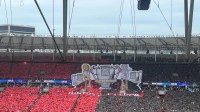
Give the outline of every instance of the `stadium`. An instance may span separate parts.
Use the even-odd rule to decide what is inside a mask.
[[[120,34],[121,28],[124,4],[125,0],[121,0],[120,9],[118,32],[114,35],[88,35],[70,34],[69,31],[73,29],[71,21],[75,5],[79,0],[69,0],[57,1],[62,3],[63,19],[62,27],[63,33],[62,37],[54,32],[55,28],[50,28],[49,23],[41,6],[41,1],[33,0],[31,5],[34,5],[40,15],[41,20],[48,32],[48,35],[38,34],[36,29],[39,27],[12,24],[12,13],[11,13],[11,23],[8,22],[8,11],[6,7],[10,2],[10,11],[12,12],[12,1],[0,0],[0,10],[5,8],[7,23],[0,21],[0,51],[0,112],[200,112],[200,93],[199,89],[200,81],[200,35],[192,33],[193,17],[194,4],[198,1],[190,0],[186,0],[182,1],[184,6],[184,35],[177,34],[172,30],[172,26],[169,26],[170,35],[142,35],[136,34],[136,25],[134,25],[134,17],[132,20],[133,33],[126,35]],[[135,2],[137,6],[137,10],[148,12],[153,4],[159,8],[159,3],[152,0],[139,0]],[[21,9],[26,6],[27,1],[20,0],[14,2],[20,2]],[[130,1],[130,7],[134,9],[134,4]],[[171,8],[173,3],[171,0]]]

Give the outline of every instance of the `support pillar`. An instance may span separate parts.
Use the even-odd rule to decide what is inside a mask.
[[[115,39],[117,38],[114,38],[114,45],[113,56],[114,56],[113,59],[114,57],[113,61],[116,62],[116,51],[117,53],[116,48]]]
[[[63,0],[63,55],[65,62],[66,60],[67,46],[67,42],[68,44],[67,39],[67,13],[68,9],[67,11],[68,4],[68,0]]]
[[[136,62],[136,56],[137,52],[136,45],[137,47],[136,42],[137,40],[135,39],[137,39],[135,35],[134,42],[134,62]]]
[[[190,8],[189,19],[188,32],[187,46],[187,56],[189,57],[187,57],[190,61],[190,56],[191,44],[192,30],[193,18],[194,4],[194,0],[191,0],[190,3]]]
[[[185,37],[186,42],[185,40],[186,52],[186,58],[189,59],[190,59],[190,49],[191,45],[190,47],[191,42],[192,32],[193,16],[194,6],[194,0],[191,0],[190,2],[190,6],[189,19],[189,23],[188,20],[188,0],[184,0],[184,5],[185,19],[185,35],[186,39]]]
[[[200,55],[200,39],[199,37],[198,44],[199,42],[198,53],[198,63],[200,63],[200,57],[199,59]]]
[[[155,52],[154,57],[156,63],[157,61],[157,38],[155,38]]]
[[[188,32],[188,0],[184,0],[184,13],[185,27],[185,50],[186,58],[188,58],[188,52],[187,54],[188,49],[187,51],[187,46]]]

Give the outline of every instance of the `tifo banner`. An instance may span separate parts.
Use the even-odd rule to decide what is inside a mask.
[[[99,83],[103,86],[105,87],[109,87],[110,85],[110,83],[114,82],[118,79],[121,80],[127,80],[137,84],[138,87],[140,88],[139,84],[142,82],[142,70],[138,71],[132,71],[132,68],[129,67],[129,64],[125,64],[115,65],[112,64],[108,65],[92,65],[92,66],[86,63],[84,64],[82,64],[82,72],[80,73],[73,74],[71,75],[72,83],[73,86],[76,86],[83,82],[87,80],[94,80]]]

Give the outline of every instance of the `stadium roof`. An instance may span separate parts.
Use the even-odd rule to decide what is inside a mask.
[[[177,48],[180,50],[184,50],[185,48],[185,38],[184,36],[170,37],[163,37],[159,36],[153,37],[136,37],[138,38],[132,37],[119,37],[121,38],[115,37],[79,37],[74,36],[68,38],[68,49],[71,50],[114,50],[112,49],[121,50],[134,50],[135,45],[138,51],[139,50],[147,50],[145,49],[153,50],[157,49],[162,50],[173,50]],[[52,38],[48,37],[38,37],[8,36],[0,36],[0,49],[5,49],[9,48],[14,49],[54,49],[54,44]],[[191,45],[192,45],[191,49],[199,49],[200,47],[200,36],[193,36],[191,40]],[[56,41],[60,49],[64,48],[63,47],[63,42],[61,37],[56,37]]]

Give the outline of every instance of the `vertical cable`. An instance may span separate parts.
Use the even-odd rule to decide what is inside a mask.
[[[122,17],[123,15],[122,16],[123,12],[124,0],[121,0],[120,11],[119,18],[118,31],[118,36],[120,34],[121,26]]]
[[[132,38],[135,40],[133,40],[134,44],[134,63],[136,61],[137,47],[136,43],[137,39],[136,37],[137,33],[136,28],[136,21],[135,16],[136,18],[136,14],[135,11],[136,13],[135,9],[135,5],[134,0],[132,5],[131,3],[133,10],[134,21],[133,19],[134,23],[134,34],[135,32],[134,37],[136,38]]]
[[[10,9],[11,19],[10,17],[11,21],[11,26],[12,24],[12,0],[10,0]]]
[[[53,33],[54,38],[55,36],[55,28],[54,24],[55,20],[55,0],[53,0],[53,27],[52,25],[53,29],[52,27],[53,31],[52,29]],[[54,61],[54,52],[56,52],[56,48],[55,43],[53,43],[54,47],[53,58]]]
[[[133,10],[134,14],[133,12],[134,16],[134,26],[135,32],[134,30],[135,34],[135,38],[137,33],[136,22],[136,15],[135,11],[136,13],[135,9],[135,5],[133,0]]]
[[[120,24],[120,32],[118,33],[121,33],[121,27],[123,14],[124,4],[124,0],[123,0],[121,13]]]
[[[69,26],[68,35],[69,35],[71,28],[71,26],[73,15],[75,4],[75,0],[73,0],[73,3],[71,13],[69,21]]]
[[[53,0],[53,35],[54,37],[55,29],[54,23],[55,21],[55,0]]]
[[[120,27],[119,29],[120,25],[120,21],[121,15],[122,5],[122,1],[124,0],[121,0],[120,9],[119,17],[118,30],[118,36],[120,32]]]
[[[175,37],[175,35],[172,29],[171,28],[170,24],[167,20],[161,9],[159,8],[159,4],[156,3],[155,0],[153,0],[153,1],[158,8],[162,16],[169,28],[174,37]]]
[[[171,31],[172,29],[172,23],[173,25],[172,20],[172,18],[173,14],[172,16],[173,5],[172,0],[171,1]]]
[[[7,25],[8,23],[8,17],[7,8],[6,1],[4,0],[5,9],[6,17]]]
[[[134,26],[133,13],[132,1],[131,3],[132,0],[130,0],[131,13],[131,15],[132,19],[131,17],[132,23],[132,28],[133,32],[132,30],[133,36],[135,34],[134,29],[135,29]],[[133,1],[133,2],[134,2],[135,1]]]
[[[68,18],[69,18],[68,22],[70,22],[70,21],[71,9],[70,11],[71,7],[71,3],[70,0],[67,1],[69,2],[68,5],[69,3],[68,8]]]

